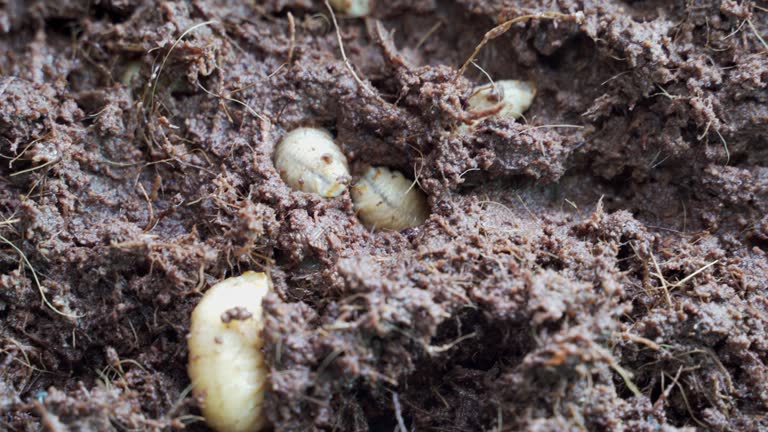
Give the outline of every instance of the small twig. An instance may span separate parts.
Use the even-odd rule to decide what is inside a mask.
[[[58,314],[65,317],[74,319],[81,318],[83,315],[70,314],[60,311],[53,306],[48,300],[34,268],[29,261],[26,255],[13,243],[0,234],[0,240],[14,249],[21,257],[24,262],[30,270],[33,276],[33,278],[37,286],[43,302],[47,306],[53,311]]]
[[[681,371],[682,371],[682,366],[674,378],[670,387],[677,385],[680,390],[680,393],[687,410],[692,420],[694,420],[697,424],[703,428],[709,428],[708,424],[698,419],[694,413],[686,395],[684,388],[678,379]],[[671,378],[673,377],[666,374]]]
[[[267,119],[263,116],[257,112],[243,101],[217,94],[212,92],[208,90],[204,87],[198,82],[197,84],[199,88],[209,95],[223,99],[227,101],[236,103],[242,106],[251,114],[261,120],[266,121]]]
[[[401,432],[408,432],[408,429],[406,428],[404,420],[402,416],[401,407],[398,396],[397,392],[393,392],[393,404],[395,409],[395,413],[399,428]]]
[[[608,79],[599,85],[601,85],[602,86],[613,80],[618,78],[626,74],[633,72],[632,70],[627,70],[629,71],[624,71],[617,74]]]
[[[438,398],[442,402],[446,409],[450,409],[450,405],[447,401],[444,396],[443,396],[439,393],[438,389],[433,386],[432,386],[431,390]]]
[[[500,101],[505,97],[496,85],[494,81],[488,72],[486,71],[479,65],[478,65],[473,59],[472,64],[485,75],[491,84],[493,91],[496,96],[498,101]]]
[[[581,125],[561,124],[549,124],[547,125],[542,125],[529,127],[524,130],[527,132],[533,130],[539,129],[550,128],[567,128],[582,129],[585,127]]]
[[[662,284],[662,288],[665,294],[668,305],[672,305],[670,293],[668,287],[668,283],[664,277],[661,271],[655,256],[651,252],[651,258],[656,270],[656,275],[659,279]]]
[[[295,24],[295,20],[290,10],[287,14],[289,25],[289,33],[290,43],[289,47],[287,63],[290,64],[292,63],[295,45],[295,37],[296,33]]]
[[[642,393],[632,381],[632,374],[617,363],[615,359],[611,358],[609,364],[621,377],[627,387],[635,396],[640,397],[642,396]]]
[[[729,164],[730,160],[730,153],[728,148],[727,143],[724,138],[718,130],[716,128],[715,133],[717,134],[721,141],[723,145],[724,149],[726,153],[726,161],[725,165],[727,166]]]
[[[481,171],[481,169],[479,168],[468,168],[459,175],[459,178],[462,179],[467,173],[475,171]]]
[[[703,131],[701,135],[697,135],[697,140],[701,140],[706,137],[710,127],[712,123],[711,119],[707,124],[704,131]]]
[[[327,367],[337,358],[344,353],[344,350],[340,348],[337,348],[329,354],[323,361],[318,368],[316,374],[316,380],[318,380]]]
[[[472,333],[459,337],[452,342],[444,345],[438,346],[428,346],[427,351],[431,354],[444,352],[452,348],[456,345],[465,340],[473,338],[477,336],[477,332],[472,332]]]
[[[673,287],[680,287],[694,277],[708,268],[718,263],[719,263],[719,259],[709,263],[705,265],[681,280],[671,285]]]
[[[166,415],[170,417],[170,416],[174,415],[181,406],[183,402],[192,390],[194,386],[190,383],[188,386],[183,389],[176,401]]]
[[[620,336],[625,339],[632,341],[632,342],[641,343],[658,352],[661,348],[657,343],[651,340],[641,336],[632,334],[627,332],[616,332],[613,334]]]
[[[736,29],[729,34],[724,37],[723,36],[720,40],[721,42],[726,40],[739,33],[746,22],[746,20],[745,20],[740,23],[740,24]]]
[[[187,414],[176,418],[173,420],[177,420],[180,422],[185,426],[186,426],[199,422],[204,422],[206,421],[205,417],[200,416],[196,415]]]
[[[756,37],[760,42],[767,51],[768,49],[768,44],[760,35],[750,19],[747,19],[746,21]]]
[[[270,79],[276,75],[284,68],[286,64],[284,63],[283,63],[276,69],[267,76],[267,79]]]
[[[683,368],[684,367],[680,366],[676,374],[673,378],[672,384],[665,389],[664,390],[662,396],[658,399],[657,403],[662,402],[668,398],[671,393],[671,392],[678,380],[682,372]],[[663,379],[666,374],[662,372],[662,386],[663,384]]]
[[[527,204],[519,194],[519,193],[515,192],[515,194],[518,199],[521,203],[526,211],[531,217],[538,226],[541,227],[541,224],[539,219],[530,209]]]
[[[154,101],[156,89],[161,75],[167,62],[167,61],[171,54],[184,37],[201,27],[209,25],[215,22],[215,20],[210,20],[205,22],[197,24],[191,27],[182,33],[179,37],[172,45],[168,52],[161,63],[160,67],[157,72],[154,83],[152,86],[152,91],[150,97],[150,104],[151,112],[154,108]]]
[[[364,89],[368,92],[375,96],[379,96],[367,86],[365,84],[360,78],[354,70],[346,54],[344,47],[340,29],[334,12],[328,0],[325,0],[325,4],[330,13],[331,17],[335,30],[340,51],[344,64],[360,87]]]
[[[20,175],[38,170],[49,166],[52,165],[61,161],[61,158],[57,158],[49,161],[45,163],[38,166],[33,167],[19,171],[13,173],[8,176],[10,177],[14,177]]]
[[[652,97],[654,97],[660,95],[666,96],[667,97],[671,100],[675,100],[676,96],[671,95],[666,89],[659,85],[656,86],[662,91],[660,93],[656,93],[649,96]]]
[[[9,225],[11,225],[20,221],[21,220],[20,218],[16,218],[12,219],[9,218],[2,221],[0,221],[0,226]],[[12,214],[11,218],[13,216]]]
[[[502,432],[503,430],[503,414],[502,410],[501,405],[497,405],[497,428],[498,432]]]
[[[147,203],[148,209],[148,214],[149,212],[147,223],[144,229],[145,232],[150,230],[154,217],[153,205],[144,187],[141,182],[138,182],[138,186],[145,199]]]
[[[32,141],[26,145],[24,147],[22,151],[20,152],[13,158],[9,161],[9,167],[23,156],[30,147],[46,138],[46,136],[42,136]]]
[[[417,43],[415,46],[415,49],[419,49],[429,38],[431,36],[444,24],[440,21],[438,21]]]

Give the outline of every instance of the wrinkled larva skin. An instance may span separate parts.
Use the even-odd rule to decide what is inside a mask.
[[[188,373],[193,386],[193,393],[203,401],[201,409],[208,425],[218,432],[256,432],[264,429],[267,425],[262,409],[267,382],[267,369],[262,352],[262,300],[269,290],[269,280],[264,273],[247,272],[240,276],[227,279],[209,289],[192,313],[190,331],[188,339],[189,356]]]
[[[330,0],[331,6],[338,12],[350,17],[363,17],[369,15],[371,12],[373,0]]]
[[[370,167],[364,174],[357,184],[351,188],[351,196],[357,210],[358,216],[365,225],[371,228],[378,229],[401,230],[422,224],[429,216],[429,210],[425,195],[413,181],[407,179],[400,172],[391,170],[385,167]]]
[[[480,118],[493,116],[503,118],[518,119],[530,107],[536,95],[537,91],[534,83],[529,81],[507,80],[495,81],[495,88],[492,84],[476,87],[467,102],[467,111],[474,114],[479,114],[488,113]],[[471,129],[471,126],[464,125],[462,129],[467,130]],[[499,93],[501,93],[501,99],[499,99]]]
[[[334,142],[330,134],[325,130],[314,128],[298,128],[287,134],[277,146],[275,153],[274,163],[283,180],[293,189],[311,193],[315,193],[327,198],[339,196],[346,190],[349,177],[349,171],[346,157]]]

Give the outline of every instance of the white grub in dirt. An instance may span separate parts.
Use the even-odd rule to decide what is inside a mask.
[[[503,118],[518,119],[530,107],[537,92],[535,84],[529,81],[507,80],[502,80],[494,83],[476,87],[467,102],[467,111],[481,119],[493,116]],[[468,131],[470,126],[465,126],[461,129]]]
[[[267,421],[262,411],[268,371],[261,350],[263,343],[261,332],[263,328],[262,309],[262,300],[269,291],[269,278],[264,274],[249,271],[238,277],[228,278],[209,289],[192,313],[188,342],[189,354],[188,373],[192,383],[194,395],[202,400],[201,409],[208,425],[218,432],[254,432],[267,428]]]
[[[370,167],[356,184],[351,188],[351,195],[359,217],[366,226],[376,229],[402,230],[422,224],[429,216],[429,210],[425,195],[414,182],[406,178],[402,173],[383,167]]]
[[[315,193],[327,198],[335,197],[341,194],[346,190],[349,177],[349,171],[346,157],[334,142],[331,134],[322,129],[312,128],[298,128],[287,134],[278,145],[275,154],[274,163],[282,178],[290,188],[311,193]]]
[[[337,11],[345,15],[352,17],[363,17],[368,15],[371,13],[373,0],[329,0],[332,7]]]

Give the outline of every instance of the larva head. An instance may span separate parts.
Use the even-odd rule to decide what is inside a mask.
[[[328,198],[338,196],[346,190],[349,177],[349,172],[346,157],[326,130],[314,128],[298,128],[287,134],[276,147],[274,163],[282,178],[291,188],[311,193],[315,193]]]
[[[352,187],[351,195],[359,217],[366,226],[378,229],[402,230],[422,224],[429,216],[429,210],[425,195],[413,181],[407,179],[402,173],[383,167],[370,167],[361,178],[359,182]]]
[[[537,91],[534,83],[529,81],[507,80],[501,80],[492,84],[476,87],[467,102],[467,110],[474,113],[488,112],[492,115],[503,118],[508,118],[517,119],[530,107],[532,103]]]
[[[340,13],[344,14],[351,17],[362,17],[367,16],[371,13],[373,0],[330,0],[330,3],[333,8]]]

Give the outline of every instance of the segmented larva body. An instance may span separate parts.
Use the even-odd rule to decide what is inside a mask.
[[[391,170],[385,167],[370,167],[351,189],[351,195],[359,217],[367,227],[380,229],[401,230],[422,224],[429,216],[429,210],[425,195],[414,182],[408,179],[400,172]]]
[[[371,13],[373,0],[330,0],[331,6],[337,11],[350,17],[363,17],[368,15]]]
[[[188,372],[193,388],[193,393],[203,401],[201,409],[208,425],[219,432],[256,432],[264,429],[268,425],[262,409],[267,382],[267,369],[261,349],[263,344],[261,333],[263,327],[262,300],[269,291],[269,280],[264,273],[247,272],[240,276],[227,279],[210,288],[193,311],[188,341],[189,355]]]
[[[480,114],[487,113],[480,118],[495,117],[517,119],[530,107],[536,95],[537,91],[534,83],[529,81],[507,80],[503,80],[490,84],[476,87],[467,102],[467,110],[471,113]],[[465,125],[461,128],[466,131],[471,129],[471,125]]]
[[[277,146],[274,159],[275,166],[286,184],[294,189],[317,194],[328,198],[338,196],[346,190],[349,177],[349,171],[346,157],[334,142],[332,136],[325,130],[314,128],[298,128],[287,134]]]

